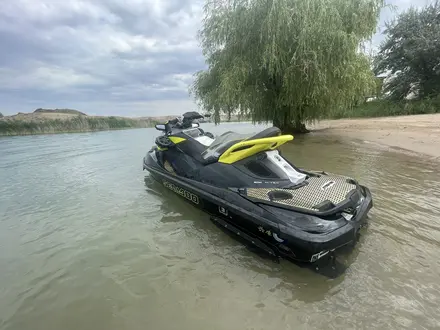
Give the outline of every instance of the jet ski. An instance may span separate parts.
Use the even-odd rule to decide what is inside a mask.
[[[148,171],[153,179],[194,205],[209,214],[212,221],[241,239],[275,257],[310,264],[314,263],[326,256],[334,255],[334,251],[348,245],[356,243],[360,230],[367,222],[367,214],[373,206],[373,202],[370,190],[352,178],[326,172],[301,169],[282,156],[280,146],[294,139],[293,135],[283,135],[278,127],[271,127],[254,134],[244,134],[228,131],[216,137],[211,133],[203,130],[198,122],[203,116],[196,112],[187,112],[182,116],[155,126],[161,133],[155,140],[155,144],[147,153],[143,159],[143,169]]]

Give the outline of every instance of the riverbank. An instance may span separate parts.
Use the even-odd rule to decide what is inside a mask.
[[[171,115],[148,117],[99,116],[88,115],[75,109],[42,109],[40,108],[30,113],[18,113],[18,114],[0,117],[0,136],[32,135],[41,134],[74,133],[127,129],[152,127],[156,124],[165,122],[176,117],[175,115]],[[221,115],[222,122],[244,122],[246,118],[236,115],[232,115],[228,120],[227,115]],[[208,115],[206,122],[211,122]]]
[[[336,109],[329,114],[329,119],[367,118],[389,117],[428,114],[435,114],[440,112],[440,95],[436,97],[428,99],[415,100],[395,101],[382,99],[365,102],[355,107]]]
[[[0,136],[30,135],[39,134],[73,133],[112,130],[153,127],[156,123],[167,120],[172,117],[144,117],[134,118],[115,116],[89,116],[75,110],[43,110],[38,109],[32,113],[20,113],[16,115],[6,116],[0,119]]]
[[[149,127],[155,126],[153,122],[149,120],[140,120],[127,118],[105,117],[88,117],[78,116],[78,117],[58,119],[49,119],[34,121],[10,120],[0,120],[0,136],[32,135],[39,134],[71,133],[113,130]]]
[[[376,143],[386,146],[403,149],[413,152],[424,154],[428,156],[440,159],[440,114],[428,114],[426,115],[418,115],[391,117],[352,119],[324,120],[318,123],[309,126],[312,132],[329,134]]]

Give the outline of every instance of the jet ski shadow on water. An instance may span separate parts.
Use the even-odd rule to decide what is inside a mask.
[[[163,134],[157,137],[154,145],[147,153],[143,160],[143,169],[148,171],[153,179],[191,204],[209,214],[211,221],[234,237],[277,261],[283,258],[303,267],[307,267],[331,277],[336,276],[324,273],[341,273],[344,266],[337,263],[336,252],[356,244],[361,228],[367,224],[367,215],[373,204],[370,190],[352,178],[330,173],[300,169],[283,157],[279,148],[283,144],[294,139],[292,135],[282,135],[278,128],[270,127],[256,134],[241,134],[229,131],[216,137],[200,128],[196,120],[204,117],[196,112],[186,112],[183,116],[156,126]]]

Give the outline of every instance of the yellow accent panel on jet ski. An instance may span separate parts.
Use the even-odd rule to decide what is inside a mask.
[[[177,137],[173,136],[169,136],[169,139],[175,144],[177,144],[186,140],[185,138]]]
[[[291,135],[282,135],[278,136],[258,139],[248,140],[244,140],[235,144],[229,148],[220,156],[218,161],[222,163],[231,164],[255,154],[262,151],[271,150],[277,149],[278,147],[287,142],[293,140],[294,137]]]

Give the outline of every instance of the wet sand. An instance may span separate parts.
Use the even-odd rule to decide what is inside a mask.
[[[386,146],[423,154],[434,158],[440,160],[440,114],[431,114],[427,115],[419,115],[392,117],[357,119],[326,120],[309,126],[313,132],[323,132],[330,134],[377,143]]]

